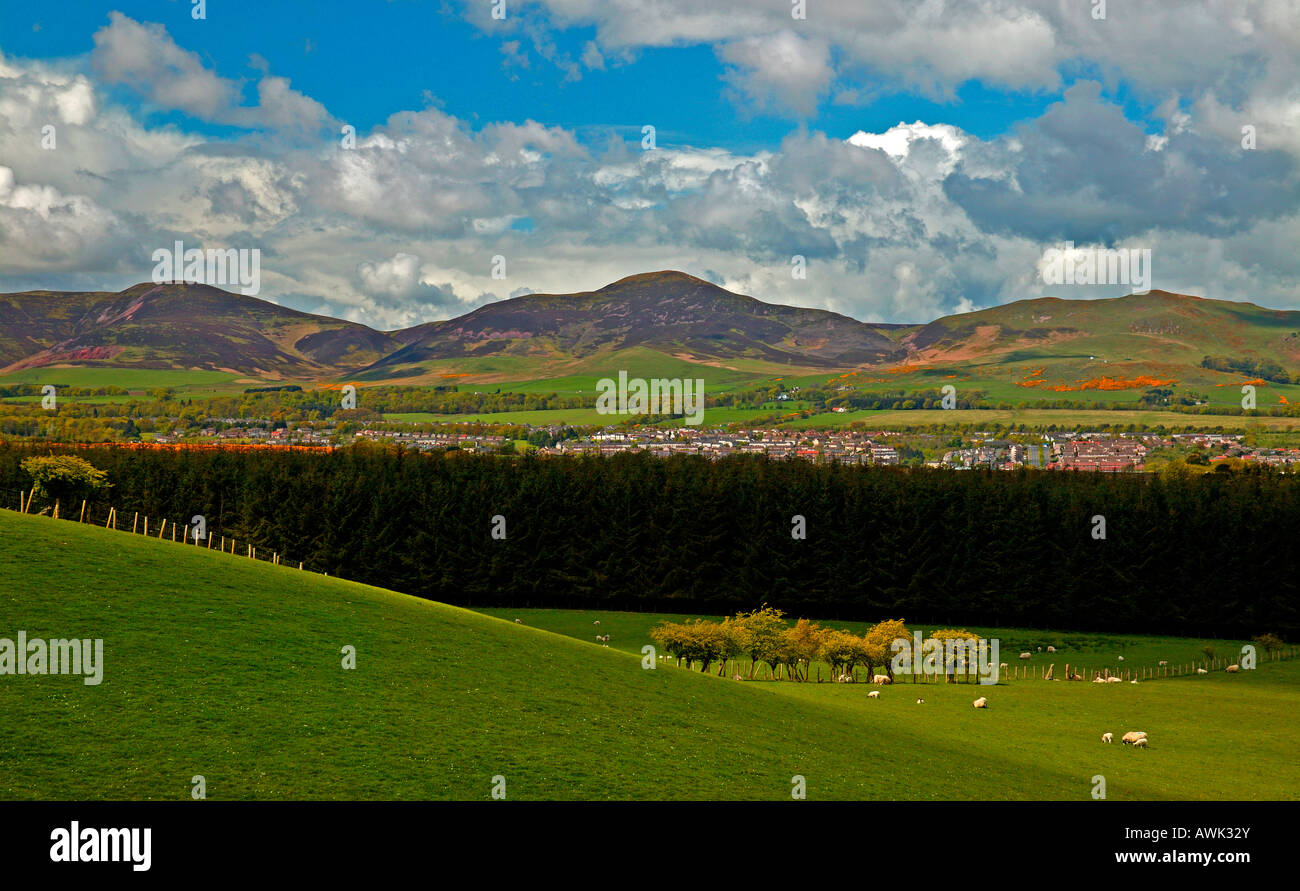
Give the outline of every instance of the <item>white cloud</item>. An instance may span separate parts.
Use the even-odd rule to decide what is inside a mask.
[[[124,84],[139,92],[148,101],[164,109],[175,109],[203,120],[251,128],[268,128],[305,135],[316,133],[333,121],[321,104],[292,89],[285,78],[264,76],[257,85],[258,105],[242,105],[242,86],[206,68],[197,53],[180,48],[161,25],[140,23],[119,12],[111,12],[109,24],[95,33],[91,59],[98,76],[108,84]]]
[[[640,152],[637,139],[590,149],[569,130],[532,120],[474,126],[435,107],[397,112],[344,150],[334,138],[311,146],[297,139],[303,127],[329,115],[270,73],[259,76],[257,106],[241,104],[235,89],[157,28],[117,19],[104,31],[94,68],[0,59],[0,291],[37,287],[121,287],[149,277],[151,250],[172,242],[262,249],[263,294],[288,304],[389,329],[452,316],[508,294],[592,289],[632,273],[673,267],[706,276],[760,299],[828,308],[873,321],[920,321],[960,309],[1040,295],[1035,267],[1046,245],[1069,235],[1079,244],[1106,239],[1154,247],[1156,286],[1271,305],[1299,306],[1294,245],[1300,235],[1299,143],[1285,125],[1294,117],[1294,84],[1270,73],[1251,93],[1224,84],[1192,103],[1171,86],[1158,108],[1164,132],[1127,120],[1096,84],[1077,83],[1041,116],[987,141],[939,119],[849,135],[797,130],[773,149],[745,154],[714,146],[675,145]],[[730,49],[735,89],[756,102],[799,104],[834,91],[844,76],[839,56],[855,22],[866,35],[929,33],[927,16],[827,1],[811,4],[808,30],[772,19],[757,6],[689,11]],[[213,141],[182,126],[149,126],[107,100],[101,81],[136,84],[149,101],[228,121],[256,119],[268,132],[255,140]],[[1059,33],[1042,48],[1009,47],[1025,83],[1046,77],[1035,53],[1061,56]],[[638,41],[676,40],[666,1],[647,12]],[[1239,150],[1241,115],[1247,109],[1259,119],[1259,150]],[[1013,33],[1031,34],[1058,14],[1013,19]],[[605,16],[604,4],[568,3],[571,16]],[[59,149],[40,149],[40,126],[57,124]],[[808,279],[791,279],[790,257],[808,257]],[[936,67],[914,64],[914,76],[941,85]],[[900,59],[923,52],[920,41],[890,49]],[[507,279],[490,277],[496,254],[507,259]],[[973,50],[952,69],[988,64]],[[601,26],[602,56],[618,58]],[[796,63],[780,70],[782,40]],[[161,53],[151,60],[129,57],[133,49]],[[956,4],[969,15],[990,6]]]

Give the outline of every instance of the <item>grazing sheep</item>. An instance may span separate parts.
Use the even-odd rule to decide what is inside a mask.
[[[1037,647],[1037,651],[1040,652],[1042,652],[1043,648],[1041,645]]]
[[[1238,673],[1240,669],[1238,664],[1233,664],[1226,667],[1225,671],[1229,673]]]
[[[1117,657],[1118,661],[1122,662],[1125,661],[1123,656],[1122,655]]]
[[[973,702],[973,707],[979,709],[986,708],[987,704],[987,697],[981,697]]]
[[[879,698],[880,694],[879,691],[872,691],[867,694],[867,698]]]
[[[1114,676],[1107,678],[1107,683],[1118,683],[1123,682],[1121,678]]]
[[[1203,668],[1197,668],[1196,672],[1199,675],[1204,675],[1209,674],[1207,670]]]
[[[892,679],[887,675],[874,675],[872,678],[872,684],[877,685],[888,685],[892,683]]]
[[[522,624],[522,623],[521,619],[515,617],[514,622],[517,624]]]
[[[1145,739],[1146,733],[1142,731],[1129,731],[1124,734],[1121,739],[1122,743],[1127,744],[1133,744],[1140,739]]]
[[[601,624],[599,620],[596,620],[592,622],[594,626],[598,626]]]
[[[925,700],[923,698],[919,698],[916,700],[917,704],[924,704]]]
[[[738,674],[733,676],[733,680],[738,681],[744,681],[744,679],[740,674],[739,676]]]
[[[1137,679],[1133,679],[1129,681],[1132,684],[1137,684],[1139,683]]]
[[[1019,658],[1023,660],[1032,658],[1032,654],[1028,652],[1024,652],[1019,655]]]
[[[1139,748],[1144,748],[1148,746],[1148,740],[1144,737],[1134,740],[1133,745]]]
[[[999,664],[1000,670],[1004,671],[1008,668],[1008,664],[1004,662]]]
[[[1163,667],[1168,665],[1168,661],[1166,660],[1159,660],[1158,665]]]
[[[1113,734],[1110,732],[1108,732],[1103,734],[1101,738],[1103,742],[1108,744],[1113,741]]]
[[[1046,651],[1049,653],[1056,653],[1056,648],[1053,646],[1048,646]]]

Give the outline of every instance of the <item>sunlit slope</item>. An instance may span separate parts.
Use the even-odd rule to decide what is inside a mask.
[[[792,775],[806,776],[809,798],[1086,798],[1092,773],[1106,773],[1113,797],[1272,797],[1296,794],[1295,752],[1260,735],[1259,726],[1282,728],[1300,703],[1295,683],[1224,686],[1205,707],[1226,730],[1190,733],[1195,700],[1168,693],[1134,703],[1129,716],[1157,740],[1147,753],[1096,743],[1088,704],[1101,692],[1135,694],[1145,689],[1078,691],[1049,705],[998,687],[987,712],[970,709],[971,688],[928,689],[924,707],[900,687],[869,701],[861,687],[742,683],[672,668],[643,671],[640,657],[507,621],[314,574],[75,523],[0,511],[0,636],[104,638],[104,681],[97,687],[68,676],[0,676],[0,798],[186,799],[194,776],[204,776],[209,798],[489,798],[494,776],[504,776],[508,798],[788,798]],[[345,645],[357,647],[356,670],[340,667]]]

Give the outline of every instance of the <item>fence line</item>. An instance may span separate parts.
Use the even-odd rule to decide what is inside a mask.
[[[171,542],[213,550],[213,543],[218,533],[206,530],[203,546],[191,534],[191,527],[185,524],[182,538],[177,541],[177,522],[163,518],[155,536],[158,540],[163,541],[169,526],[171,530]],[[131,534],[140,534],[140,520],[143,519],[143,537],[150,537],[150,519],[147,515],[143,516],[138,511],[133,514]],[[126,529],[119,529],[117,525],[118,510],[110,505],[102,526],[126,534]],[[29,492],[19,491],[19,504],[18,513],[29,514],[34,493],[34,487]],[[226,550],[227,535],[221,534],[220,552],[235,556],[237,543],[234,537],[230,537],[230,550]],[[261,562],[279,566],[284,564],[284,555],[272,550],[270,559],[261,558]],[[258,560],[257,549],[251,542],[246,542],[246,559]],[[87,523],[87,501],[83,500],[78,519],[73,522]],[[60,519],[60,505],[57,499],[51,510],[51,519]],[[91,509],[90,524],[99,525]],[[298,561],[298,569],[305,572],[305,561]]]

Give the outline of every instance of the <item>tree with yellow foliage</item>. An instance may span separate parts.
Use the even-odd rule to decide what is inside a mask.
[[[786,632],[790,629],[781,610],[769,607],[765,603],[760,609],[745,613],[738,613],[734,620],[740,646],[740,651],[751,659],[749,678],[753,679],[757,663],[767,664],[774,678]]]
[[[910,634],[903,619],[885,620],[874,625],[864,636],[867,645],[864,651],[865,662],[873,674],[877,664],[884,666],[887,674],[893,681],[892,657],[894,641],[899,639],[910,640]]]
[[[974,641],[978,647],[980,637],[963,629],[941,629],[934,631],[929,638],[935,640],[946,646],[946,641]],[[977,667],[969,659],[956,659],[950,664],[945,655],[945,678],[947,683],[955,683],[955,674],[960,669],[968,678]]]

